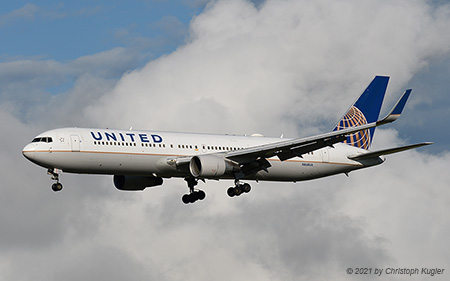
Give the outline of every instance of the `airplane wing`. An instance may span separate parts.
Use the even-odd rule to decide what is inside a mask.
[[[409,97],[411,90],[407,90],[402,96],[388,115],[381,120],[367,124],[327,133],[315,136],[304,138],[300,138],[282,141],[248,148],[241,150],[228,152],[225,157],[242,165],[248,164],[252,167],[252,171],[257,170],[266,169],[270,167],[270,163],[264,159],[276,156],[282,161],[284,161],[297,156],[300,157],[305,154],[327,146],[333,146],[333,144],[341,142],[350,134],[375,127],[395,121],[400,115],[403,110],[407,100]]]

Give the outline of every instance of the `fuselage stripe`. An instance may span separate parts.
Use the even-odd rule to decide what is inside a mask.
[[[146,153],[130,152],[122,152],[100,151],[83,151],[61,150],[35,150],[31,151],[24,151],[24,153],[30,152],[41,153],[73,153],[80,154],[78,153],[88,154],[92,153],[93,154],[100,154],[121,155],[151,156],[172,157],[189,157],[195,155],[164,154]],[[269,158],[266,160],[274,162],[286,162],[303,163],[326,164],[340,165],[353,166],[364,166],[361,164],[346,163],[338,162],[329,162],[298,160],[293,160],[291,159],[282,161],[276,158]]]

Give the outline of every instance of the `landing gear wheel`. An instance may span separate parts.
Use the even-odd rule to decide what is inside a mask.
[[[194,203],[199,200],[204,200],[206,196],[206,194],[204,191],[200,190],[199,191],[195,191],[189,194],[186,194],[182,196],[182,202],[185,204]]]
[[[244,193],[249,193],[251,191],[251,187],[250,184],[246,183],[245,182],[242,186],[242,189]]]
[[[198,200],[204,200],[206,196],[206,193],[204,191],[200,190],[198,191],[197,192],[197,196]]]
[[[186,183],[187,182],[190,192],[189,194],[186,194],[182,196],[182,202],[185,204],[193,203],[199,200],[204,200],[206,196],[206,194],[204,191],[200,190],[195,191],[194,188],[198,183],[198,180],[194,178],[185,178]]]
[[[248,193],[251,191],[251,187],[250,184],[246,183],[240,184],[238,180],[236,180],[236,185],[233,187],[228,188],[227,191],[228,196],[233,197],[242,195],[244,193]]]
[[[52,186],[52,190],[56,192],[61,191],[63,189],[63,185],[62,184],[58,182],[59,183],[54,183]]]
[[[243,193],[242,186],[240,185],[236,185],[236,187],[234,187],[234,194],[235,196],[239,196]]]
[[[191,200],[190,199],[190,194],[186,194],[182,196],[182,202],[185,204],[189,204]]]

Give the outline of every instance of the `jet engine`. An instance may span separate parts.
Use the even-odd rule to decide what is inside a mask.
[[[134,191],[143,190],[148,187],[158,186],[163,184],[163,180],[161,177],[149,176],[132,176],[114,175],[113,179],[115,187],[120,190],[130,191]]]
[[[201,155],[199,156],[195,156],[191,158],[189,165],[190,171],[192,176],[196,177],[210,178],[214,178],[222,176],[226,173],[230,172],[239,167],[235,167],[236,165],[231,162],[231,161],[219,156],[211,155]]]

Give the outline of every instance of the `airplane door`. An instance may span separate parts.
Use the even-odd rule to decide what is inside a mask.
[[[328,147],[324,147],[326,148],[323,148],[322,153],[322,162],[325,163],[329,163],[329,154]]]
[[[72,152],[79,152],[80,150],[80,139],[78,135],[72,135],[70,136],[71,140],[71,144]]]

